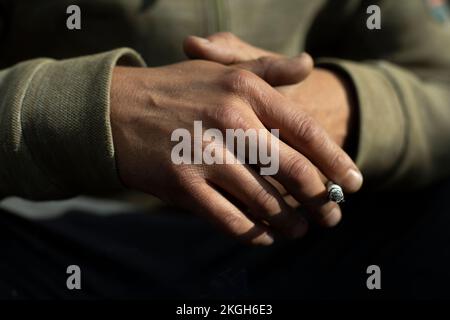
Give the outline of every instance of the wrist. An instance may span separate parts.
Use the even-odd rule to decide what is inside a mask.
[[[322,69],[334,77],[336,81],[336,85],[340,87],[339,101],[337,105],[343,121],[341,123],[342,128],[341,130],[342,134],[337,139],[339,144],[353,159],[355,158],[357,145],[359,128],[357,99],[355,90],[352,81],[348,75],[338,69],[335,70],[331,68],[329,69]]]
[[[360,127],[360,119],[357,92],[355,85],[349,73],[337,63],[330,62],[326,59],[319,59],[316,65],[317,66],[316,70],[322,70],[332,76],[336,85],[335,87],[339,89],[341,100],[341,106],[340,110],[346,114],[344,121],[344,131],[346,133],[336,140],[335,141],[350,155],[352,159],[356,158],[358,150],[358,146]]]
[[[110,117],[112,137],[115,153],[116,166],[120,180],[124,186],[131,188],[133,184],[130,180],[131,175],[128,164],[133,160],[132,155],[134,151],[129,148],[134,144],[130,140],[134,137],[132,124],[138,105],[137,100],[140,93],[136,86],[136,77],[133,71],[138,71],[138,68],[116,66],[113,71],[113,75],[111,84],[110,99]]]
[[[338,73],[327,69],[315,68],[305,80],[297,85],[280,87],[277,89],[284,95],[296,102],[297,106],[310,115],[323,127],[334,141],[341,147],[348,145],[353,138],[357,123],[355,100],[350,83],[342,76]]]

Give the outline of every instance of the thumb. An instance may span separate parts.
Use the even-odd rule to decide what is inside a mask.
[[[306,53],[305,53],[293,58],[286,58],[264,57],[257,59],[236,64],[233,66],[253,72],[272,86],[282,86],[295,84],[304,80],[311,72],[313,68],[313,59]]]
[[[222,32],[211,35],[207,38],[203,38],[195,36],[190,36],[185,39],[183,45],[184,52],[189,58],[209,60],[224,64],[232,64],[255,59],[265,56],[277,57],[281,57],[281,55],[255,47],[243,41],[231,33],[227,32]]]
[[[297,83],[305,79],[313,69],[313,60],[308,54],[304,53],[299,56],[292,58],[286,58],[281,55],[255,47],[247,43],[230,33],[226,32],[211,35],[208,39],[195,36],[190,36],[186,38],[183,45],[186,55],[190,58],[208,60],[228,65],[234,65],[251,71],[257,74],[267,82],[273,86],[288,85]]]

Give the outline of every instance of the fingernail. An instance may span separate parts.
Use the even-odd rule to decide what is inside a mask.
[[[198,41],[204,44],[209,44],[210,42],[208,39],[196,36],[194,36]]]
[[[354,169],[349,169],[342,182],[342,185],[350,192],[354,192],[358,191],[361,187],[363,183],[363,178],[362,174],[358,171]]]
[[[264,245],[269,245],[273,244],[274,240],[274,238],[270,233],[266,232],[261,235],[261,243]]]

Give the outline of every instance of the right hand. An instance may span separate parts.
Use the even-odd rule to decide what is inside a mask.
[[[157,68],[141,68],[115,67],[111,89],[111,123],[117,164],[120,177],[126,187],[143,191],[203,215],[230,234],[246,242],[254,244],[270,244],[273,240],[271,233],[278,232],[290,237],[299,237],[305,234],[308,223],[285,202],[277,190],[247,165],[205,164],[188,164],[176,165],[171,160],[171,153],[174,143],[170,138],[173,131],[180,128],[188,129],[192,134],[194,121],[201,120],[204,128],[233,129],[280,129],[280,141],[279,170],[273,177],[313,215],[326,220],[338,206],[327,200],[325,188],[314,165],[330,179],[340,184],[350,193],[360,188],[359,171],[347,154],[332,141],[321,127],[309,116],[290,105],[289,101],[259,77],[265,75],[270,61],[249,62],[237,67],[224,66],[216,63],[198,60],[185,62]]]

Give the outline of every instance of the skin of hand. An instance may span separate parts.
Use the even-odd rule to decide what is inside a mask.
[[[355,103],[352,91],[347,82],[337,74],[327,69],[315,68],[307,79],[300,83],[296,84],[276,87],[276,89],[286,97],[295,102],[296,106],[305,111],[317,120],[339,146],[344,147],[352,137],[351,133],[355,130]]]
[[[305,78],[303,72],[300,77],[296,77],[298,70],[292,70],[286,62],[289,58],[251,45],[229,32],[220,32],[205,38],[190,36],[185,39],[184,48],[186,55],[191,58],[198,58],[213,61],[227,65],[238,64],[246,61],[267,59],[271,61],[279,59],[285,64],[286,68],[277,68],[277,79],[283,79],[285,84],[280,81],[267,81],[286,97],[292,99],[297,107],[309,113],[322,125],[339,146],[343,147],[351,131],[354,120],[351,116],[354,114],[354,102],[347,82],[330,70],[316,68]],[[301,59],[312,68],[313,64],[312,58],[305,52],[299,56],[291,59]]]
[[[276,62],[269,59],[248,62],[230,67],[218,63],[201,60],[193,60],[156,68],[114,67],[110,96],[110,116],[117,166],[120,177],[125,186],[148,193],[202,215],[230,234],[247,243],[267,245],[273,243],[272,233],[280,233],[289,237],[299,237],[305,234],[307,227],[305,219],[284,202],[282,195],[269,183],[247,165],[205,164],[174,164],[171,159],[172,148],[176,143],[171,141],[171,134],[175,129],[184,128],[192,133],[194,121],[202,120],[203,128],[234,129],[252,129],[280,128],[279,161],[279,171],[272,178],[279,182],[319,220],[328,220],[340,207],[326,199],[326,189],[317,172],[315,166],[352,193],[361,187],[362,179],[356,166],[348,156],[309,115],[300,110],[263,80]],[[210,142],[201,141],[203,148]],[[270,133],[266,132],[270,142]]]
[[[354,130],[355,105],[351,88],[349,88],[348,83],[337,74],[327,69],[314,68],[305,80],[293,84],[276,86],[277,90],[287,98],[292,101],[295,107],[307,113],[317,121],[340,147],[344,147],[352,139],[351,134]],[[230,33],[222,32],[210,36],[206,39],[194,36],[187,37],[184,43],[184,49],[188,57],[204,59],[230,65],[251,60],[275,58],[282,59],[281,55],[252,46]],[[283,186],[269,178],[270,182],[277,188],[291,206],[298,207],[299,203],[284,190]],[[327,221],[322,221],[325,226],[330,226],[339,222],[341,216],[338,214]],[[322,179],[324,182],[328,179],[322,175]],[[290,74],[286,74],[284,79],[288,79]],[[280,74],[278,78],[284,78]]]

